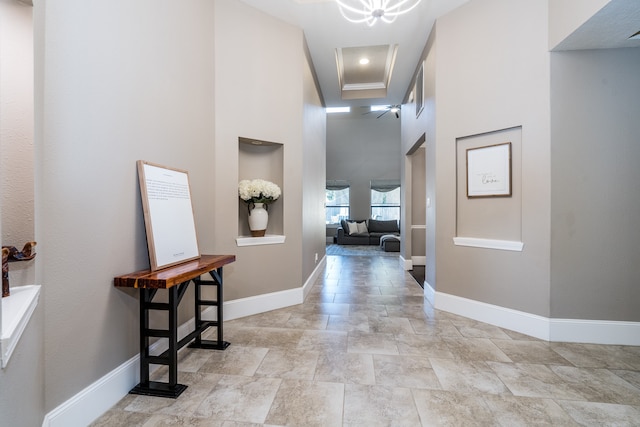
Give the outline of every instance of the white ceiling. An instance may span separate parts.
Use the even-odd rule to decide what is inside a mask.
[[[436,19],[470,0],[422,0],[416,8],[407,14],[401,16],[392,24],[378,22],[373,27],[349,22],[342,17],[334,0],[241,0],[253,7],[303,29],[326,106],[352,106],[401,104],[411,81],[432,27]],[[630,36],[640,29],[640,0],[612,0],[592,18],[557,46],[554,50],[636,47],[640,46],[640,40],[627,40]],[[397,45],[395,64],[390,76],[385,77],[389,84],[384,91],[372,91],[343,98],[340,83],[353,83],[353,79],[344,75],[348,71],[348,64],[341,68],[336,62],[336,56],[361,49],[350,50],[346,48],[376,47]],[[373,76],[362,78],[362,83],[371,83]],[[387,64],[378,64],[381,68]],[[357,71],[353,66],[351,71]]]
[[[606,5],[584,24],[554,48],[554,51],[567,50],[640,47],[640,39],[628,40],[631,36],[640,30],[640,0],[614,0]]]
[[[436,18],[468,1],[469,0],[422,0],[415,9],[405,15],[399,16],[393,24],[378,22],[372,27],[348,22],[342,17],[334,0],[241,0],[251,6],[303,29],[309,48],[326,106],[357,106],[377,104],[401,104],[418,63],[421,54]],[[376,98],[342,100],[336,61],[336,49],[369,46],[393,45],[398,44],[395,64],[390,77],[386,95],[381,97],[376,93]]]

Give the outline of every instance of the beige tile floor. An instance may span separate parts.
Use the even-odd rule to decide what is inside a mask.
[[[180,353],[179,382],[189,387],[178,399],[128,395],[95,422],[94,426],[443,426],[640,426],[640,347],[551,343],[434,309],[423,301],[422,290],[394,257],[328,256],[323,278],[319,279],[302,305],[226,322],[224,339],[232,343],[226,351],[183,348]]]

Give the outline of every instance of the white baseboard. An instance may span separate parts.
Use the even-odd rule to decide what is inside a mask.
[[[281,291],[229,301],[224,303],[224,313],[223,317],[225,321],[244,317],[260,313],[274,310],[303,303],[303,288],[292,289]],[[203,311],[203,317],[210,318],[215,315],[215,307],[210,307]]]
[[[139,382],[139,355],[137,355],[104,376],[47,414],[44,419],[42,426],[47,427],[86,426],[96,419],[114,405],[134,387]]]
[[[245,317],[294,305],[301,304],[306,296],[321,273],[326,261],[326,255],[318,264],[303,286],[298,288],[266,294],[249,297],[225,302],[223,317],[225,321]],[[210,307],[203,311],[203,317],[210,318],[215,315],[215,307]]]
[[[307,296],[314,284],[321,276],[324,268],[326,264],[326,253],[321,260],[317,264],[314,270],[306,281],[303,286],[303,302]]]
[[[140,356],[136,355],[83,390],[47,414],[43,421],[42,427],[84,426],[89,424],[96,419],[123,398],[139,382]],[[224,303],[224,320],[230,320],[302,303],[304,297],[310,290],[321,272],[327,257],[323,257],[309,278],[302,287],[294,289],[230,301]],[[195,320],[192,318],[179,327],[178,332],[179,340],[195,329]],[[160,340],[151,346],[151,353],[158,354],[168,349],[168,343],[164,340]],[[216,307],[209,307],[203,311],[203,318],[214,318]]]
[[[413,263],[411,259],[405,259],[404,257],[400,256],[399,255],[399,260],[404,270],[407,271],[411,270],[413,266]]]
[[[484,322],[545,340],[549,341],[549,319],[544,317],[469,299],[435,291],[435,308]]]
[[[435,308],[518,332],[548,341],[639,346],[640,342],[640,322],[569,319],[560,319],[548,318],[524,312],[477,301],[440,292],[435,292]],[[425,282],[425,298],[427,298],[427,287]]]
[[[432,306],[435,306],[435,291],[431,285],[425,280],[423,283],[424,295],[425,300]]]
[[[129,391],[139,383],[140,357],[136,355],[71,398],[47,414],[43,421],[43,427],[59,427],[88,425],[109,409],[125,396]],[[181,339],[195,329],[195,320],[193,318],[178,327],[178,339]],[[150,346],[150,353],[159,355],[168,349],[168,344],[166,340],[159,340]],[[159,365],[152,365],[150,373],[158,369]]]
[[[594,343],[599,344],[640,346],[640,322],[592,320],[568,319],[550,319],[550,341]]]

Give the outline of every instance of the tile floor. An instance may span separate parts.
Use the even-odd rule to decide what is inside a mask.
[[[128,395],[91,425],[96,426],[419,426],[640,426],[640,347],[548,343],[524,335],[436,310],[423,301],[422,290],[408,273],[402,270],[397,257],[328,256],[324,276],[315,284],[304,304],[232,321],[225,322],[225,339],[232,344],[225,352],[184,348],[180,353],[179,382],[189,386],[178,399]]]

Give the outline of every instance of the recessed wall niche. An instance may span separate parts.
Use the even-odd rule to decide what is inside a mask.
[[[456,233],[457,239],[466,238],[513,242],[522,242],[522,182],[521,177],[522,127],[514,127],[456,139],[457,160],[457,194]],[[466,154],[467,150],[499,144],[511,142],[511,196],[503,197],[467,198],[467,165]]]
[[[21,247],[27,242],[35,240],[34,139],[34,40],[33,8],[20,2],[2,2],[0,16],[0,66],[2,77],[0,81],[0,133],[2,137],[0,141],[0,203],[2,207],[0,216],[2,245]],[[11,286],[29,285],[35,282],[35,261],[11,263],[9,270]]]
[[[281,188],[282,193],[279,199],[268,206],[269,218],[266,235],[284,235],[283,213],[284,199],[286,195],[286,191],[283,185],[284,155],[284,145],[276,142],[239,137],[238,170],[238,181],[243,180],[261,179],[273,182]],[[251,236],[248,224],[248,205],[238,198],[238,236]]]

